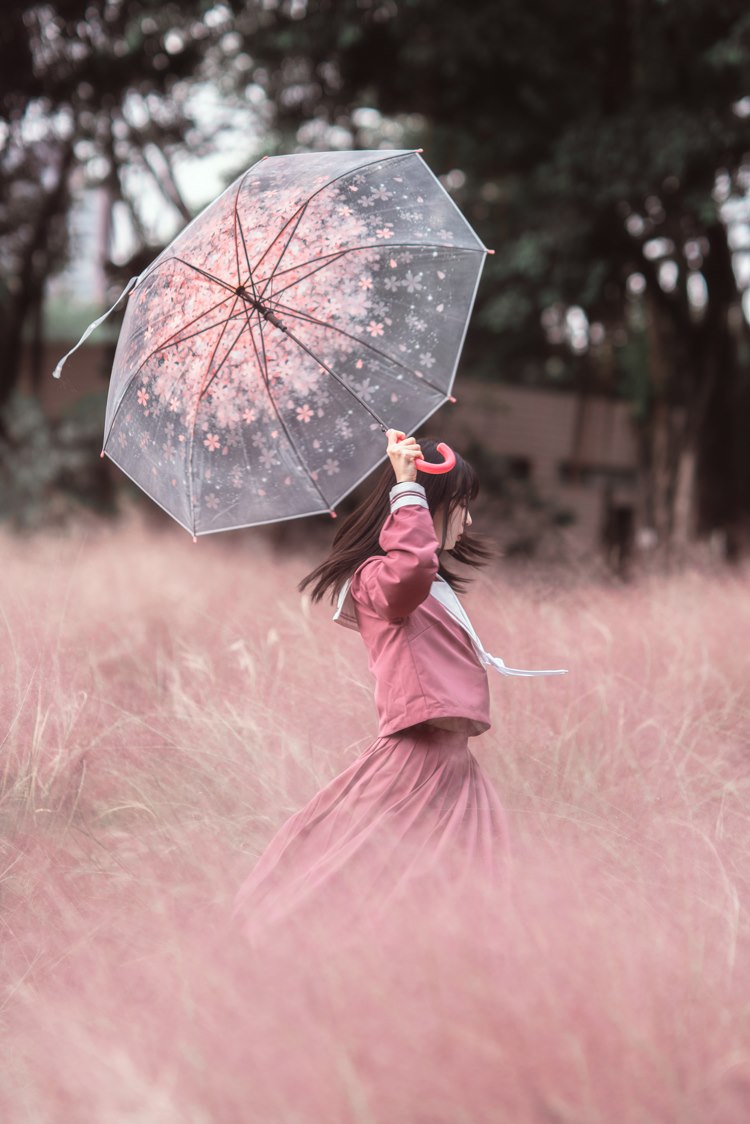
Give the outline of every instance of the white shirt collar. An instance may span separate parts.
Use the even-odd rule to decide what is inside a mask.
[[[457,595],[448,582],[439,575],[432,583],[431,594],[461,626],[470,637],[480,662],[485,666],[492,666],[502,674],[512,676],[530,676],[566,674],[568,669],[542,670],[525,670],[506,667],[503,660],[488,653],[483,646]],[[354,601],[350,591],[351,579],[347,579],[338,596],[337,607],[332,619],[338,624],[359,631]]]

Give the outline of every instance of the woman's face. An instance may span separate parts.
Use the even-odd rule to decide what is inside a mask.
[[[450,550],[454,547],[464,530],[472,524],[468,503],[459,503],[451,512],[448,518],[446,535],[443,549]],[[433,517],[436,534],[439,543],[443,543],[443,534],[446,523],[446,507],[440,507]]]

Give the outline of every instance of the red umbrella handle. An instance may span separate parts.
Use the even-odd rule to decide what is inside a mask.
[[[430,474],[441,474],[446,473],[452,469],[456,463],[456,453],[446,444],[441,442],[436,445],[437,450],[444,458],[442,462],[428,462],[421,458],[415,458],[414,463],[417,470]],[[398,442],[405,438],[397,438]]]

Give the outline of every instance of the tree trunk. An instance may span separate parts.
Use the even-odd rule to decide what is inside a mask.
[[[74,158],[72,140],[62,149],[57,181],[47,194],[38,211],[15,288],[9,301],[9,308],[2,347],[4,359],[0,381],[0,411],[6,403],[17,383],[20,374],[24,331],[28,318],[41,303],[44,284],[49,271],[49,246],[51,226],[67,213],[68,181]]]
[[[678,467],[684,450],[684,429],[670,391],[673,372],[668,338],[669,328],[659,304],[647,288],[644,300],[644,312],[650,399],[646,418],[639,426],[639,457],[642,479],[642,522],[657,533],[657,554],[666,562],[672,554]]]
[[[739,298],[725,227],[718,222],[708,230],[710,250],[704,265],[704,274],[708,283],[709,301],[703,321],[697,334],[696,373],[698,381],[693,429],[695,437],[698,516],[698,533],[704,535],[719,532],[723,538],[725,559],[736,563],[741,556],[747,535],[750,452],[748,448],[746,425],[748,392],[748,375],[740,362],[738,343],[732,328],[732,310]],[[736,331],[747,333],[741,325]]]

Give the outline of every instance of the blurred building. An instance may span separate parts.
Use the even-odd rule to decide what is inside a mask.
[[[545,543],[554,550],[561,540],[581,554],[603,546],[617,568],[625,568],[637,530],[637,447],[627,404],[611,398],[482,382],[461,375],[456,386],[458,405],[444,407],[420,430],[451,442],[478,468],[483,484],[482,501],[494,516],[492,534],[506,551],[538,556]],[[82,191],[71,215],[73,250],[69,267],[50,283],[45,311],[43,363],[44,376],[36,394],[49,419],[58,419],[87,397],[91,408],[99,395],[103,422],[105,396],[119,328],[118,317],[111,317],[69,361],[60,380],[50,378],[55,364],[107,304],[105,265],[112,236],[112,207],[107,191],[103,189]],[[21,377],[21,390],[33,390],[28,356]]]
[[[617,569],[624,569],[634,545],[638,518],[638,453],[628,403],[608,397],[482,382],[462,377],[456,384],[457,405],[443,408],[436,423],[428,423],[430,435],[439,433],[478,467],[484,490],[495,488],[500,498],[498,537],[509,550],[536,555],[541,539],[553,540],[556,529],[570,546],[582,553],[603,545]]]
[[[544,540],[553,552],[560,535],[575,554],[584,554],[603,546],[617,568],[625,566],[637,532],[638,502],[637,448],[627,403],[609,398],[488,383],[461,376],[456,385],[457,405],[446,405],[419,430],[446,440],[476,465],[482,480],[482,501],[495,516],[492,535],[510,553],[537,555]],[[60,380],[45,378],[38,393],[46,416],[57,419],[87,395],[100,394],[103,425],[105,395],[114,352],[117,327],[114,317],[108,334],[105,326],[97,330],[96,343],[83,346],[69,361]],[[63,321],[45,345],[45,366],[49,373],[85,325],[71,313],[67,333]],[[26,371],[20,389],[30,389],[30,380]]]

